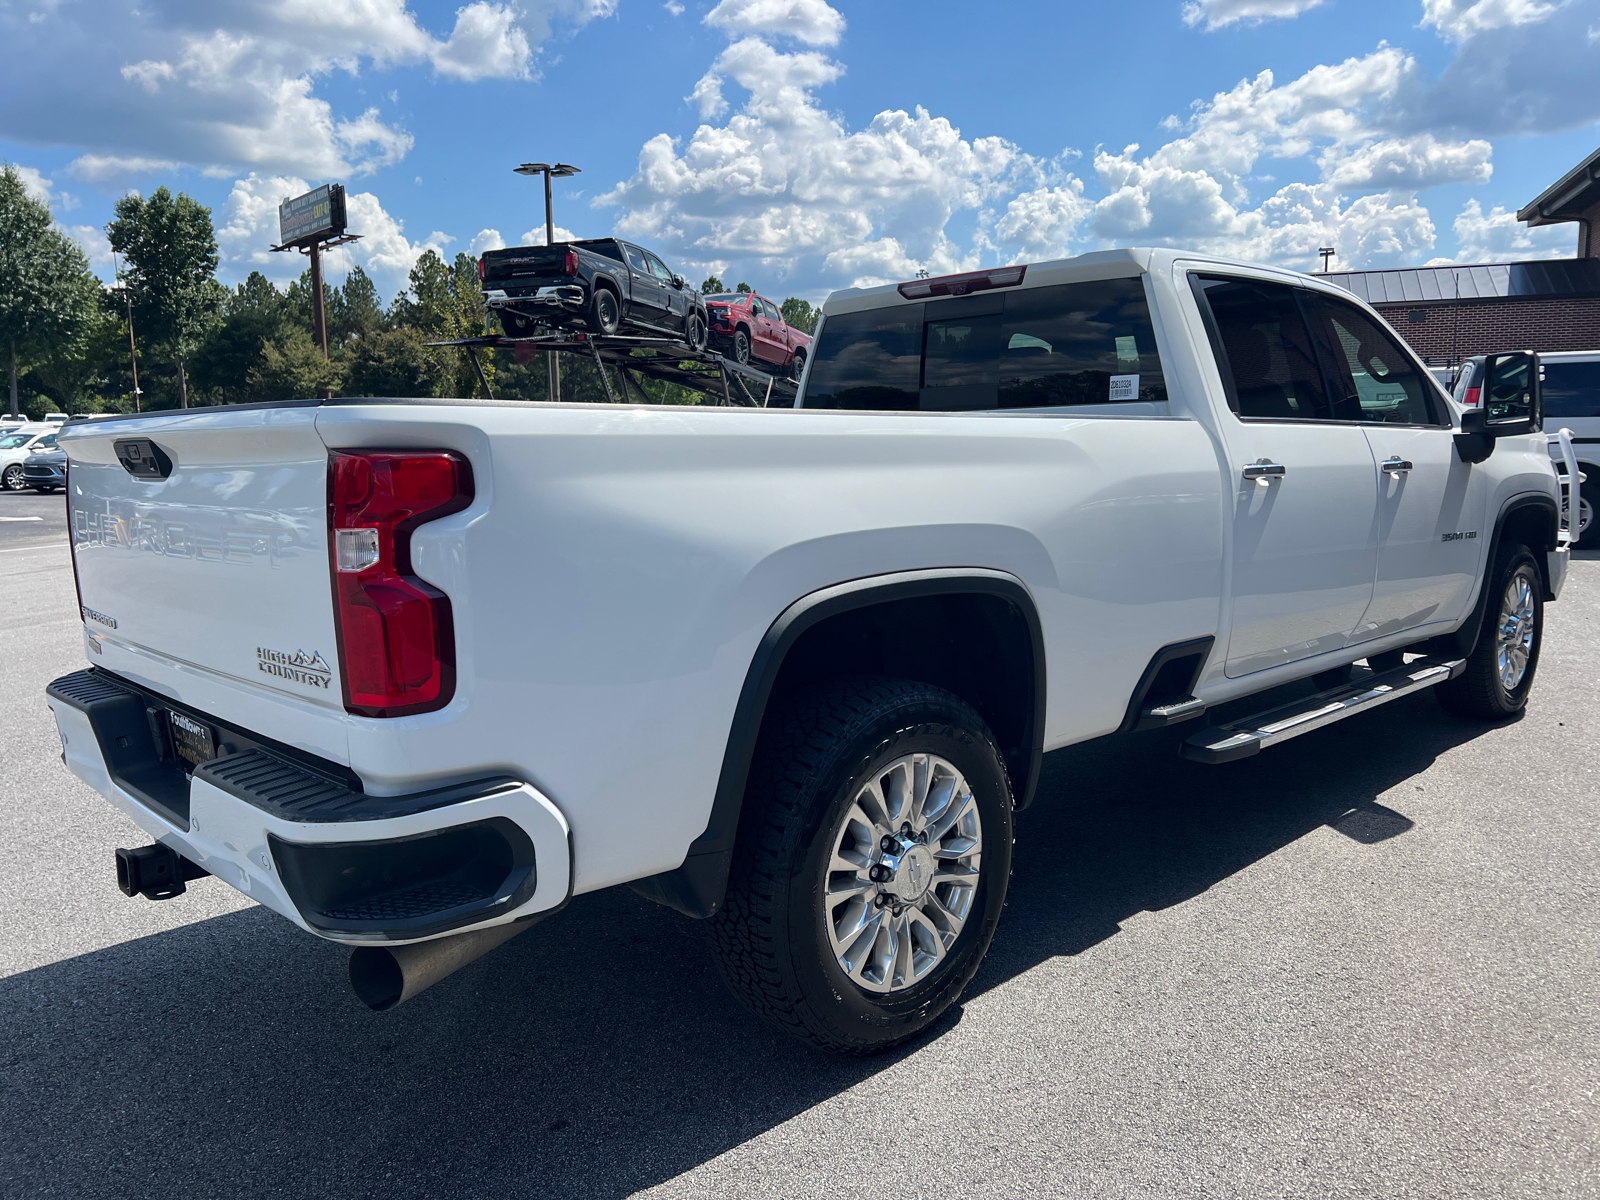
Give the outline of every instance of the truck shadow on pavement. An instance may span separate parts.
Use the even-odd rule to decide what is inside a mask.
[[[620,1197],[665,1181],[712,1159],[883,1070],[919,1047],[864,1062],[826,1058],[767,1030],[723,992],[701,926],[622,889],[592,895],[391,1014],[367,1013],[344,986],[345,953],[254,907],[0,980],[1,1188],[8,1195],[441,1197],[456,1196]],[[1382,852],[1382,842],[1412,827],[1408,818],[1374,799],[1485,729],[1449,718],[1420,696],[1226,768],[1178,761],[1182,729],[1106,741],[1050,754],[1037,804],[1020,818],[1012,897],[991,954],[968,994],[977,996],[1052,958],[1079,954],[1112,936],[1133,913],[1177,905],[1324,825]],[[935,1042],[962,1018],[958,1009],[926,1037]]]

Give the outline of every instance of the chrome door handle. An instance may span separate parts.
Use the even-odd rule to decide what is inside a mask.
[[[1387,473],[1398,475],[1406,474],[1413,469],[1413,463],[1395,456],[1384,460],[1381,464],[1381,470]]]
[[[1243,477],[1247,480],[1253,480],[1265,485],[1271,478],[1279,478],[1286,475],[1286,469],[1283,465],[1272,462],[1266,459],[1262,459],[1254,463],[1243,466]]]

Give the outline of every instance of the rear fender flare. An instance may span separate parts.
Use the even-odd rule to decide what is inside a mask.
[[[709,917],[722,906],[751,762],[767,706],[789,650],[808,629],[840,613],[892,601],[938,595],[971,594],[996,596],[1011,605],[1023,619],[1031,647],[1031,704],[1026,737],[1026,764],[1020,780],[1014,780],[1014,801],[1019,810],[1031,802],[1042,764],[1046,697],[1045,649],[1042,628],[1033,597],[1021,580],[1005,572],[976,568],[909,571],[863,578],[819,589],[793,602],[774,620],[754,652],[736,705],[708,824],[704,832],[691,844],[683,864],[675,870],[633,882],[630,886],[642,895],[696,918]]]

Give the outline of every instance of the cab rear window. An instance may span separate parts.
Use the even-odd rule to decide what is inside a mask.
[[[805,407],[892,410],[949,411],[1062,407],[1137,401],[1166,401],[1166,388],[1141,277],[1133,277],[970,296],[828,317],[818,339],[804,402]]]

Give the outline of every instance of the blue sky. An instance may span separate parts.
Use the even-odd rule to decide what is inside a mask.
[[[0,40],[9,50],[0,88],[0,155],[16,164],[108,275],[102,228],[117,194],[168,184],[213,207],[228,282],[258,268],[284,281],[304,260],[267,253],[282,196],[330,180],[348,186],[352,229],[367,236],[333,265],[362,264],[391,296],[417,254],[517,243],[543,222],[540,187],[509,170],[524,159],[565,159],[584,171],[557,186],[557,224],[584,237],[617,232],[654,247],[694,280],[713,270],[771,293],[822,298],[831,288],[1128,245],[1181,245],[1311,269],[1317,245],[1335,245],[1344,268],[1571,255],[1575,226],[1528,232],[1511,214],[1600,143],[1600,0],[1128,0],[1097,4],[880,0],[474,0],[467,4],[372,0],[0,0]]]

